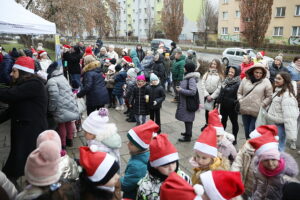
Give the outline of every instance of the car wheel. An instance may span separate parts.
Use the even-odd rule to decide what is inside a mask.
[[[225,57],[222,61],[225,66],[228,66],[229,64],[229,60],[226,58]]]

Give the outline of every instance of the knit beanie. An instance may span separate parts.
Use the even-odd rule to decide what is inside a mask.
[[[151,73],[150,77],[150,81],[159,81],[159,79],[156,74],[152,73]]]
[[[39,134],[39,136],[38,136],[36,144],[37,148],[39,147],[42,142],[48,141],[52,141],[56,143],[60,148],[61,150],[61,141],[60,137],[56,131],[52,130],[47,130]]]
[[[196,68],[196,66],[192,63],[187,63],[187,65],[186,63],[184,67],[186,71],[186,73],[194,72]]]
[[[260,155],[259,156],[259,160],[260,162],[266,160],[270,160],[274,159],[276,160],[280,160],[280,152],[276,149],[271,149],[269,150],[264,152]]]
[[[128,68],[127,75],[128,76],[132,78],[136,78],[137,77],[137,73],[135,69],[136,68],[130,68],[129,70]]]
[[[145,75],[141,75],[137,76],[137,81],[141,80],[146,81]]]
[[[54,141],[49,140],[43,142],[39,144],[38,148],[31,152],[27,159],[27,161],[25,167],[25,177],[28,182],[33,185],[38,186],[47,186],[57,182],[59,179],[61,175],[61,171],[59,170],[60,152],[60,146]]]
[[[275,57],[275,60],[279,60],[282,64],[283,60],[283,57],[279,55]]]

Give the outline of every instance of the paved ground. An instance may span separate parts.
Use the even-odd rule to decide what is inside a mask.
[[[194,143],[200,133],[200,129],[205,123],[204,110],[198,111],[196,114],[196,119],[194,123],[193,129],[193,133],[192,142],[188,143],[178,143],[177,140],[180,135],[180,133],[184,131],[184,123],[180,122],[175,119],[176,104],[170,102],[173,97],[168,93],[166,100],[163,104],[161,112],[162,128],[162,132],[167,133],[172,143],[175,144],[180,156],[180,164],[181,168],[189,174],[191,175],[192,169],[188,161],[192,155]],[[127,142],[128,140],[126,136],[128,130],[134,126],[135,126],[135,123],[129,123],[125,121],[125,115],[120,111],[115,111],[114,109],[110,109],[110,121],[116,123],[120,134],[122,138],[122,147],[120,150],[122,162],[121,165],[121,170],[123,174],[127,162],[130,156],[127,147]],[[0,125],[0,167],[1,169],[6,160],[9,152],[10,139],[9,134],[10,130],[9,126],[10,126],[9,122]],[[69,155],[75,158],[79,157],[78,147],[86,144],[82,133],[78,133],[78,137],[74,138],[74,147],[67,149]],[[239,118],[240,130],[238,137],[238,143],[237,148],[239,148],[245,141],[244,133],[242,124]],[[300,167],[300,156],[296,152],[298,151],[292,151],[287,148],[288,152],[293,154],[297,161]],[[231,133],[231,124],[229,121],[227,131]]]

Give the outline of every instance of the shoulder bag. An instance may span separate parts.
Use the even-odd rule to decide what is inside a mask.
[[[186,107],[188,111],[192,112],[196,112],[199,108],[200,101],[199,97],[198,88],[196,88],[196,94],[192,96],[186,96]],[[189,91],[189,80],[191,79],[188,79],[187,82],[187,88]]]
[[[240,113],[240,105],[239,101],[247,96],[254,90],[256,86],[260,84],[259,82],[258,84],[257,84],[248,92],[240,99],[235,100],[234,105],[235,111],[238,113]]]

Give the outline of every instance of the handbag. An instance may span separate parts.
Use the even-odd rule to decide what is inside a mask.
[[[84,98],[76,98],[77,107],[78,107],[79,114],[82,114],[85,110],[86,112],[86,106]]]
[[[196,112],[199,108],[200,101],[199,96],[198,90],[196,87],[196,94],[192,96],[186,96],[186,107],[188,111],[192,112]],[[191,79],[188,79],[187,82],[187,89],[189,89],[189,80]]]
[[[265,108],[261,107],[260,108],[259,113],[258,115],[255,123],[255,127],[258,127],[262,125],[267,125],[267,120],[266,118],[267,114],[267,110]]]
[[[240,102],[239,101],[244,98],[248,95],[254,90],[256,86],[260,84],[261,83],[257,84],[248,92],[241,98],[237,100],[234,101],[234,108],[237,113],[240,113]]]

